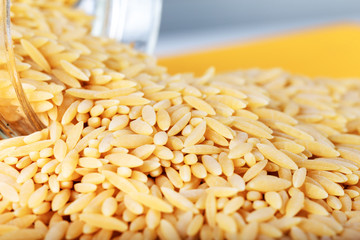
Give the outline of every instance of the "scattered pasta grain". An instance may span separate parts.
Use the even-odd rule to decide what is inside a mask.
[[[159,212],[164,212],[168,213],[173,212],[173,207],[167,203],[163,200],[154,196],[145,194],[144,193],[134,192],[129,195],[136,201],[154,210],[161,211]]]
[[[290,181],[273,176],[267,175],[259,175],[247,183],[247,188],[251,190],[255,190],[259,191],[264,192],[278,191],[286,189],[290,187],[291,183]]]
[[[161,190],[167,200],[172,204],[180,209],[181,209],[185,211],[195,211],[194,208],[194,204],[189,200],[180,194],[169,188],[163,187],[162,186]]]
[[[298,168],[295,162],[285,154],[278,150],[274,147],[270,145],[264,144],[257,144],[256,146],[263,155],[271,161],[277,164],[282,167],[290,169],[298,169]]]
[[[313,79],[284,72],[280,69],[265,70],[253,69],[215,75],[213,67],[199,77],[183,73],[171,75],[151,57],[134,49],[128,45],[104,38],[90,36],[92,17],[73,7],[73,0],[49,1],[13,0],[11,6],[11,34],[15,61],[24,92],[45,128],[29,135],[0,140],[0,239],[115,239],[250,239],[351,239],[359,234],[360,189],[359,184],[360,173],[359,82],[353,79],[334,81],[330,79]],[[12,87],[5,59],[0,56],[0,95],[5,99],[2,105],[13,104],[16,112],[19,105]],[[22,125],[10,112],[3,115],[13,124]]]
[[[60,60],[60,64],[61,66],[67,73],[76,78],[83,81],[88,81],[89,79],[89,77],[82,71],[77,67],[71,63],[65,60]]]
[[[30,57],[43,69],[47,72],[50,72],[51,70],[50,66],[48,62],[41,52],[33,45],[32,44],[32,43],[25,39],[21,39],[20,41],[22,46]]]
[[[292,178],[293,184],[294,187],[298,188],[302,186],[305,181],[306,175],[307,173],[306,168],[300,168],[296,170],[295,171]]]
[[[100,214],[90,213],[84,213],[79,215],[79,219],[92,226],[103,228],[103,229],[114,230],[118,231],[123,232],[128,229],[127,228],[127,224],[117,218],[104,216]]]

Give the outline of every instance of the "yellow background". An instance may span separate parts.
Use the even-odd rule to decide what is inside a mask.
[[[214,66],[217,72],[224,72],[239,69],[251,68],[255,67],[266,68],[280,67],[293,73],[307,75],[313,77],[349,78],[353,77],[360,78],[360,25],[346,23],[320,27],[298,32],[284,34],[265,38],[245,43],[223,46],[212,49],[159,59],[160,64],[167,67],[170,73],[187,72],[193,72],[197,75],[202,74],[209,66]]]

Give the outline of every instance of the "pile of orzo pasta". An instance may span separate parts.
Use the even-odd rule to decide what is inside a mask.
[[[12,0],[12,33],[18,71],[32,105],[47,128],[29,135],[0,141],[0,239],[159,239],[354,239],[360,235],[360,134],[360,80],[333,81],[328,79],[316,80],[291,75],[277,69],[267,71],[257,70],[240,71],[223,75],[214,75],[212,68],[202,77],[196,78],[189,74],[170,75],[150,57],[136,51],[130,47],[108,39],[92,37],[89,32],[91,18],[59,1]],[[15,98],[6,82],[9,76],[5,70],[0,70],[0,93],[9,98]]]

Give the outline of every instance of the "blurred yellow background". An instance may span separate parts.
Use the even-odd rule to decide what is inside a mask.
[[[188,54],[172,56],[158,59],[160,64],[167,67],[170,73],[187,72],[195,72],[196,75],[201,75],[209,66],[214,66],[217,72],[224,72],[238,69],[255,68],[253,67],[266,68],[280,67],[289,72],[314,77],[349,78],[360,78],[360,25],[349,23],[338,24],[325,26],[302,31],[273,36],[244,43],[224,46],[219,46],[215,48],[204,51],[195,52]]]

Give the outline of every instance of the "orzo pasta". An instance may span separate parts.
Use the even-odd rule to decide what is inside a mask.
[[[201,78],[186,74],[170,75],[151,57],[138,52],[131,47],[109,39],[92,37],[89,33],[91,17],[66,5],[66,1],[27,1],[13,0],[11,20],[16,61],[25,92],[46,129],[29,135],[0,141],[0,239],[19,239],[19,235],[31,239],[183,239],[187,238],[202,239],[289,239],[354,239],[360,232],[360,183],[360,80],[347,80],[311,79],[286,73],[279,69],[267,70],[256,69],[216,75],[211,67]],[[16,100],[6,83],[0,85],[0,93],[5,97]],[[8,80],[5,68],[1,70],[1,82]]]

